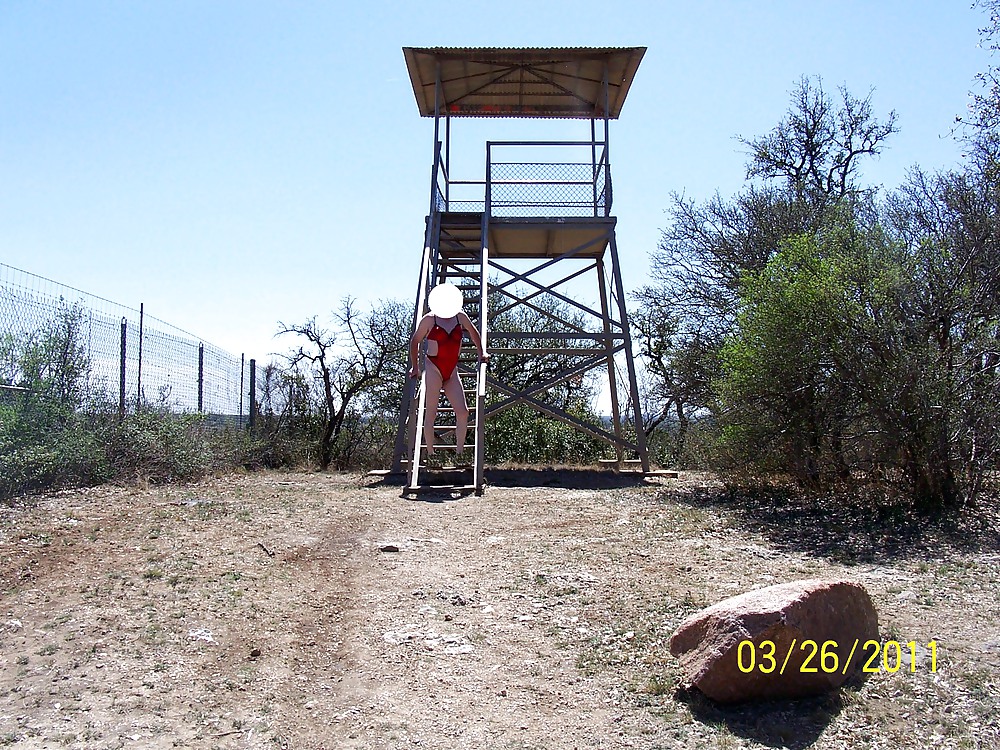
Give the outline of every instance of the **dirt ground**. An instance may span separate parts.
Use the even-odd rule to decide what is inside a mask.
[[[675,480],[563,471],[493,473],[484,497],[439,495],[405,500],[400,487],[357,474],[275,473],[223,476],[187,486],[102,488],[61,492],[0,513],[0,745],[21,748],[737,748],[1000,748],[1000,526],[987,511],[963,529],[920,526],[907,517],[878,518],[863,507],[836,513],[805,501],[733,500],[711,477],[683,474]],[[670,635],[684,616],[727,596],[785,580],[843,576],[864,584],[877,604],[883,640],[937,642],[936,672],[926,657],[820,698],[724,708],[680,687],[679,667],[666,648]]]

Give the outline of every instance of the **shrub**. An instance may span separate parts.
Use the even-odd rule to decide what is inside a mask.
[[[586,434],[563,422],[547,417],[529,406],[516,405],[490,419],[486,425],[486,460],[491,463],[542,463],[579,464],[594,463],[597,459],[610,456],[608,445],[604,441]],[[592,415],[583,413],[582,407],[577,407],[580,417],[592,422],[596,421]]]
[[[164,410],[145,409],[118,419],[109,419],[101,431],[101,441],[105,448],[107,462],[114,478],[140,478],[156,482],[197,478],[211,469],[214,463],[209,433],[201,414],[173,414]]]

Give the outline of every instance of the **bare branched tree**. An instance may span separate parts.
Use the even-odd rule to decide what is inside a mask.
[[[845,87],[839,87],[841,98],[838,108],[824,91],[821,79],[802,77],[792,93],[792,103],[784,119],[767,136],[738,139],[750,149],[751,158],[747,168],[747,178],[778,179],[811,202],[820,202],[827,199],[838,199],[858,190],[857,177],[859,157],[878,155],[887,139],[898,130],[895,111],[891,111],[883,122],[879,120],[872,113],[871,92],[864,100],[853,97]]]
[[[386,406],[394,382],[401,382],[409,333],[409,324],[402,305],[396,302],[384,302],[365,313],[358,311],[354,298],[346,297],[333,315],[334,328],[326,328],[319,325],[314,317],[300,324],[289,325],[279,322],[278,335],[292,334],[305,340],[287,358],[291,367],[307,363],[319,382],[324,420],[318,451],[319,464],[322,469],[328,468],[334,460],[334,449],[342,435],[353,411],[368,409],[371,413]],[[345,449],[348,456],[351,449],[349,445]]]

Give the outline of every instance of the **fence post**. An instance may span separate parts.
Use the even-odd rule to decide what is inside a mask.
[[[245,380],[245,353],[241,353],[240,387],[239,394],[239,424],[242,428],[243,422],[244,392]]]
[[[249,428],[251,432],[255,429],[257,412],[256,405],[256,360],[251,357],[250,362],[249,406]]]
[[[123,417],[125,410],[126,386],[127,341],[127,319],[122,316],[121,323],[120,348],[120,380],[119,417]]]
[[[142,371],[143,342],[144,334],[144,304],[140,302],[139,331],[138,354],[137,381],[137,389],[136,410],[137,414],[140,411],[142,403],[142,389],[141,385]]]
[[[204,344],[199,342],[198,363],[198,412],[203,413],[203,398],[204,376]]]

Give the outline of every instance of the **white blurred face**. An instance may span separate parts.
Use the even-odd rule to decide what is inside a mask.
[[[431,312],[438,317],[447,318],[453,317],[461,311],[463,303],[463,298],[459,289],[452,284],[444,283],[433,288],[429,294],[428,301]]]

